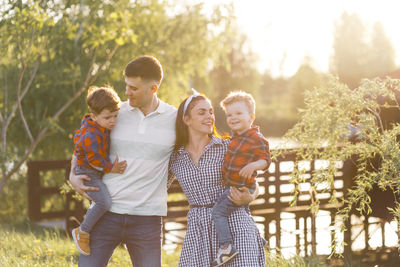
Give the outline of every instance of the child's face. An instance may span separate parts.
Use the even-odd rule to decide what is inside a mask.
[[[111,111],[107,109],[105,109],[99,114],[97,114],[91,113],[91,117],[93,121],[94,121],[102,127],[110,130],[116,126],[117,120],[118,111]]]
[[[251,113],[247,105],[243,102],[235,102],[226,106],[225,105],[226,117],[227,123],[228,125],[234,133],[241,134],[250,129],[252,124],[254,120],[254,114]]]

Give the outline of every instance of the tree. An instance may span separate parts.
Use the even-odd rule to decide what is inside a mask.
[[[368,62],[367,77],[371,78],[379,76],[384,76],[392,72],[395,68],[395,50],[391,41],[386,34],[383,27],[382,23],[378,22],[375,22],[373,28],[372,35],[370,43],[370,51],[367,58]]]
[[[400,189],[400,146],[398,142],[400,134],[400,126],[399,122],[393,122],[390,127],[386,127],[381,115],[382,107],[392,107],[399,111],[400,80],[381,79],[363,80],[360,86],[352,90],[342,83],[332,78],[326,87],[315,88],[306,92],[306,107],[302,114],[301,120],[285,135],[286,139],[297,142],[299,146],[295,151],[298,161],[324,160],[328,163],[326,168],[314,170],[310,179],[304,176],[300,167],[293,171],[291,181],[295,186],[293,203],[296,203],[300,183],[309,182],[313,192],[332,191],[334,178],[338,171],[337,162],[353,161],[355,166],[355,174],[352,181],[354,185],[345,196],[338,198],[333,194],[330,203],[341,203],[343,207],[338,210],[337,214],[343,218],[343,222],[348,220],[350,213],[353,209],[364,215],[371,213],[371,199],[369,193],[374,186],[384,190],[392,190],[397,196]],[[395,208],[391,210],[399,223],[400,220],[400,204],[395,199]],[[311,208],[314,213],[318,209],[318,198],[313,204]],[[341,230],[346,230],[344,223]],[[355,134],[352,129],[358,129]]]
[[[297,71],[289,80],[289,90],[291,107],[294,113],[298,114],[298,109],[305,108],[304,99],[304,94],[306,90],[309,90],[315,87],[319,87],[323,84],[324,80],[324,76],[321,74],[316,72],[310,65],[307,61],[299,67]]]
[[[71,105],[97,78],[100,73],[105,70],[118,47],[129,35],[118,31],[114,31],[105,25],[101,29],[93,26],[83,14],[91,12],[86,5],[72,5],[68,8],[61,10],[54,1],[46,3],[27,1],[11,7],[13,12],[7,11],[8,15],[2,16],[1,26],[2,38],[2,54],[9,55],[2,60],[1,68],[3,92],[1,96],[2,110],[0,118],[2,126],[2,175],[0,186],[0,192],[10,177],[16,173],[33,152],[41,141],[60,127],[58,123],[59,118]],[[45,105],[40,100],[49,99],[53,100]],[[114,41],[114,34],[120,36],[121,40]],[[68,58],[64,57],[67,53],[71,53]],[[50,88],[57,88],[57,91],[51,91]],[[91,21],[97,19],[89,16]],[[67,85],[69,89],[63,90]]]
[[[295,123],[296,118],[293,113],[289,87],[289,82],[287,78],[281,77],[274,78],[267,72],[262,75],[262,81],[259,90],[259,99],[257,109],[259,116],[261,129],[264,131],[264,135],[271,136],[280,136]]]
[[[115,84],[118,92],[123,86],[122,71],[127,61],[141,54],[153,54],[161,60],[165,69],[165,86],[172,90],[160,92],[161,97],[176,103],[178,98],[176,93],[187,88],[188,80],[187,76],[197,68],[201,71],[218,52],[216,46],[219,35],[208,32],[209,28],[230,20],[230,16],[222,16],[218,9],[209,17],[202,14],[202,5],[186,6],[182,12],[171,13],[173,5],[163,1],[134,1],[126,0],[106,1],[29,1],[9,1],[1,11],[0,28],[0,51],[3,56],[0,60],[0,85],[2,89],[0,95],[1,151],[1,169],[0,192],[13,174],[17,173],[29,158],[45,158],[65,157],[72,152],[72,131],[78,127],[80,118],[86,111],[83,94],[90,85],[106,83]]]
[[[348,14],[345,11],[335,25],[333,52],[331,67],[331,72],[338,76],[341,81],[345,83],[351,88],[357,87],[362,78],[372,78],[387,74],[395,69],[395,51],[391,42],[385,32],[382,24],[378,22],[374,23],[372,34],[368,34],[369,30],[357,14]]]
[[[341,81],[347,84],[351,88],[356,87],[361,79],[361,78],[366,77],[367,73],[366,69],[367,65],[366,55],[368,54],[368,48],[366,44],[366,29],[360,17],[356,14],[349,14],[345,11],[341,16],[339,20],[335,23],[334,42],[333,46],[334,52],[331,65],[331,71],[339,77]]]
[[[221,131],[229,133],[230,131],[226,123],[225,115],[219,104],[221,100],[227,96],[229,92],[237,90],[242,90],[252,94],[257,101],[258,98],[258,89],[260,85],[260,75],[256,67],[257,58],[253,51],[248,46],[248,38],[243,34],[234,26],[232,27],[219,45],[224,49],[226,53],[219,56],[213,67],[209,72],[206,78],[200,75],[194,78],[193,82],[195,88],[200,88],[202,92],[206,93],[214,104],[216,118],[218,126]]]

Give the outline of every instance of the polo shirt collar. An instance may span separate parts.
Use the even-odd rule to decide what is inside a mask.
[[[159,100],[159,104],[156,110],[154,111],[160,113],[164,113],[167,109],[167,104],[158,98],[157,99]]]

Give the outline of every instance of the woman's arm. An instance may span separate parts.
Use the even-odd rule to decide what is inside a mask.
[[[246,187],[239,188],[233,187],[231,187],[229,199],[235,204],[239,206],[244,205],[246,205],[250,203],[258,197],[259,193],[259,186],[257,182],[256,183],[256,189],[254,193],[252,194],[250,193],[248,188]]]

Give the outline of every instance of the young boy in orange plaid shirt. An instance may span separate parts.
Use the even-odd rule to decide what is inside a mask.
[[[239,207],[229,200],[230,191],[230,187],[247,187],[252,194],[256,189],[256,183],[255,178],[258,170],[265,170],[269,167],[271,160],[268,142],[260,132],[258,127],[252,125],[255,118],[255,103],[254,99],[250,94],[240,91],[236,92],[232,92],[220,103],[226,114],[227,125],[231,128],[233,135],[227,151],[222,169],[225,184],[228,188],[222,195],[213,208],[212,214],[220,247],[212,266],[220,266],[236,256],[239,252],[234,246],[228,223],[228,216]]]
[[[120,105],[120,98],[113,88],[109,87],[93,87],[89,89],[86,101],[90,110],[90,114],[85,115],[82,120],[80,129],[76,131],[74,138],[75,147],[74,154],[77,159],[76,175],[80,175],[84,174],[90,177],[90,181],[86,181],[85,185],[99,188],[99,191],[88,191],[87,194],[92,198],[94,202],[88,210],[84,219],[80,226],[72,230],[72,234],[74,242],[80,252],[85,255],[90,255],[90,237],[89,233],[98,220],[111,207],[111,200],[107,188],[101,179],[104,173],[124,173],[126,166],[126,161],[119,162],[117,157],[113,164],[109,158],[110,144],[110,131],[116,125],[118,112]]]

